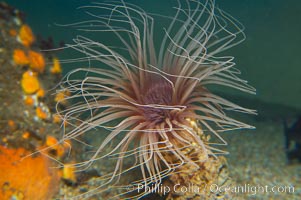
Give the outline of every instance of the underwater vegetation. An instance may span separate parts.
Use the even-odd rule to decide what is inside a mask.
[[[101,177],[95,179],[98,186],[74,198],[88,198],[93,195],[111,193],[110,198],[138,198],[156,193],[168,199],[214,199],[218,198],[231,199],[231,194],[210,192],[206,185],[216,183],[223,186],[232,184],[228,175],[226,161],[222,155],[227,152],[220,147],[227,144],[222,135],[224,131],[254,127],[230,117],[229,112],[238,112],[255,114],[254,110],[244,108],[227,100],[211,91],[211,86],[228,87],[254,94],[256,90],[239,77],[240,71],[235,68],[234,58],[225,52],[245,39],[242,25],[230,15],[216,7],[214,0],[202,1],[187,0],[189,1],[177,1],[173,16],[165,16],[158,14],[149,14],[139,7],[125,1],[104,3],[98,2],[82,7],[92,19],[65,25],[84,31],[85,36],[80,35],[73,39],[74,44],[67,44],[66,48],[82,53],[82,57],[63,61],[68,63],[88,61],[87,67],[78,68],[68,73],[58,92],[70,91],[70,94],[61,100],[64,105],[60,107],[60,99],[57,106],[59,116],[70,129],[65,131],[62,141],[70,140],[83,141],[83,136],[91,138],[86,145],[90,150],[85,155],[85,161],[73,164],[78,171],[83,171],[94,165],[101,167]],[[159,190],[162,185],[171,186],[177,184],[185,186],[193,184],[202,189],[198,192],[182,193],[171,191],[167,194]],[[109,33],[109,39],[95,40],[87,36],[90,32]],[[101,141],[92,148],[92,141]],[[66,105],[65,101],[72,102]]]

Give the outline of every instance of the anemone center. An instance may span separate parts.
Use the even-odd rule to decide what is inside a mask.
[[[147,120],[155,123],[159,123],[165,120],[165,118],[170,117],[170,109],[168,109],[168,105],[172,105],[172,101],[173,91],[171,84],[169,82],[160,80],[162,81],[156,81],[150,84],[148,88],[142,97],[142,99],[144,106],[142,107],[143,113],[146,119]]]

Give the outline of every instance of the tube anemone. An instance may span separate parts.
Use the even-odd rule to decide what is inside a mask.
[[[120,177],[138,169],[141,173],[141,178],[128,184],[135,186],[141,184],[145,186],[152,184],[159,186],[164,178],[173,173],[178,173],[182,166],[187,165],[194,166],[197,170],[200,163],[205,162],[209,157],[224,153],[215,145],[227,145],[220,134],[224,131],[252,127],[228,116],[225,111],[233,111],[247,113],[255,112],[235,104],[209,91],[208,85],[215,85],[231,87],[249,93],[254,93],[255,89],[237,76],[240,72],[234,66],[233,57],[222,55],[223,52],[244,40],[243,26],[228,14],[215,7],[215,0],[200,1],[192,0],[178,1],[174,16],[170,17],[157,14],[148,14],[140,8],[122,0],[121,2],[105,3],[96,3],[82,7],[92,19],[68,25],[87,32],[101,32],[110,33],[110,41],[96,41],[83,36],[77,36],[68,47],[82,53],[84,57],[65,62],[75,62],[88,60],[91,64],[86,68],[79,68],[70,72],[63,83],[65,89],[69,90],[73,94],[66,99],[75,103],[59,111],[65,122],[71,125],[72,129],[64,134],[63,140],[72,139],[80,140],[81,135],[95,129],[104,138],[93,154],[86,162],[78,163],[77,167],[85,169],[96,161],[110,159],[115,163],[112,171],[101,176],[101,185],[96,189],[102,191],[112,187],[123,186],[120,182]],[[209,135],[218,137],[219,142],[209,142]],[[86,76],[82,79],[75,77],[84,72]],[[118,42],[120,46],[112,46]],[[163,22],[168,22],[166,28]],[[162,32],[159,38],[157,32]],[[94,194],[97,190],[89,192]],[[96,69],[95,65],[101,66]]]

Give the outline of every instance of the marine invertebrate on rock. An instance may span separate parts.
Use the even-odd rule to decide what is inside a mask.
[[[25,105],[31,106],[34,105],[35,101],[33,97],[28,95],[27,95],[25,96],[24,97],[24,101]]]
[[[31,29],[28,25],[24,24],[25,25],[22,25],[19,31],[19,33],[18,38],[23,45],[27,47],[28,47],[34,42],[35,38]]]
[[[1,162],[0,167],[0,200],[23,199],[30,199],[35,200],[41,199],[46,200],[50,199],[58,190],[59,175],[59,171],[55,168],[51,168],[51,162],[48,158],[41,155],[41,154],[24,158],[22,158],[30,153],[23,148],[15,149],[11,149],[1,146],[0,147],[0,158]]]
[[[73,164],[65,164],[63,167],[62,178],[70,182],[71,183],[76,183],[76,175],[75,170],[76,170]]]
[[[65,105],[69,102],[65,100],[71,95],[69,90],[63,90],[59,92],[55,95],[55,99],[54,100],[58,103],[62,105]]]
[[[19,49],[15,49],[13,53],[13,58],[14,62],[18,65],[25,65],[29,64],[29,60],[26,54],[23,50]]]
[[[17,129],[17,126],[14,120],[8,120],[8,123],[7,123],[10,130],[13,131]]]
[[[62,121],[59,115],[55,114],[54,115],[53,113],[52,118],[53,123],[60,123]]]
[[[45,96],[45,92],[41,87],[37,92],[37,97],[42,98]]]
[[[27,56],[24,50],[19,49],[15,49],[13,53],[13,59],[16,64],[21,65],[29,65],[30,68],[35,71],[40,73],[44,71],[45,67],[45,62],[44,58],[42,54],[31,50],[30,49]],[[55,70],[58,71],[60,70],[57,66]],[[58,73],[57,71],[56,73]]]
[[[45,141],[46,146],[50,148],[50,150],[54,152],[54,153],[57,158],[62,158],[68,151],[71,147],[71,142],[69,141],[64,141],[64,143],[60,144],[59,142],[55,137],[51,136],[47,136],[46,139],[46,143]]]
[[[30,50],[28,54],[29,62],[29,64],[30,68],[40,73],[44,71],[45,67],[45,61],[43,55],[40,53]]]
[[[65,99],[76,102],[59,111],[65,121],[75,128],[64,135],[63,140],[70,139],[76,139],[83,134],[95,129],[100,129],[99,134],[92,137],[103,137],[102,142],[88,160],[76,166],[84,168],[99,160],[110,158],[114,165],[114,169],[101,177],[100,191],[111,189],[110,185],[118,186],[122,189],[124,185],[120,178],[138,169],[141,175],[139,179],[129,183],[132,189],[121,193],[139,192],[138,196],[146,195],[147,191],[138,191],[141,184],[145,188],[151,185],[158,189],[163,178],[170,177],[175,173],[180,173],[188,165],[192,173],[201,168],[201,164],[214,158],[219,154],[225,153],[216,146],[227,144],[221,136],[221,132],[236,129],[253,127],[227,116],[229,111],[234,111],[246,113],[254,113],[254,111],[235,104],[213,93],[207,88],[211,85],[225,86],[254,94],[254,89],[237,76],[240,72],[234,66],[233,57],[221,54],[226,50],[241,42],[244,38],[243,27],[233,18],[221,10],[216,8],[214,0],[202,1],[187,0],[183,3],[179,0],[173,17],[152,14],[148,14],[139,7],[123,1],[119,3],[96,3],[90,6],[85,6],[86,11],[93,19],[73,24],[74,26],[86,31],[110,32],[110,41],[95,41],[83,36],[79,36],[73,40],[77,43],[67,46],[84,54],[84,58],[74,60],[82,60],[86,58],[89,62],[90,66],[86,68],[79,68],[69,73],[65,82],[65,87],[73,94]],[[165,28],[157,21],[167,21],[169,25]],[[118,48],[109,42],[121,42]],[[79,79],[78,74],[86,74],[83,79]],[[99,69],[91,66],[93,65],[100,65]],[[215,137],[214,141],[209,141],[210,137]],[[89,191],[94,194],[98,191]]]
[[[23,90],[26,94],[32,94],[38,91],[40,87],[40,84],[36,73],[31,71],[27,71],[23,73],[21,81],[21,85]]]
[[[48,118],[48,116],[46,112],[40,107],[37,107],[36,110],[36,116],[39,118],[44,120]]]
[[[14,37],[17,36],[18,33],[17,32],[15,29],[10,29],[9,32],[10,36]]]
[[[40,66],[44,67],[44,60],[40,63],[41,57],[36,45],[32,48],[23,46],[20,42],[20,36],[16,42],[15,31],[7,32],[10,30],[19,30],[22,21],[17,15],[17,9],[12,9],[13,13],[8,13],[2,7],[4,3],[0,3],[0,22],[1,32],[0,36],[1,50],[1,71],[0,75],[1,89],[0,101],[2,106],[0,108],[0,143],[0,200],[39,200],[58,199],[68,193],[66,190],[54,198],[60,184],[61,186],[60,177],[63,171],[58,169],[57,163],[53,163],[49,156],[54,156],[56,160],[70,162],[71,159],[77,160],[67,152],[71,147],[71,143],[64,142],[55,149],[49,147],[44,144],[47,135],[56,136],[60,126],[51,122],[51,116],[55,103],[53,97],[45,92],[58,83],[59,75],[52,75],[48,68],[45,74],[38,74],[43,71]],[[75,180],[70,170],[69,176],[66,172],[64,178],[66,179]],[[37,152],[42,148],[48,148],[48,151],[43,154]],[[29,54],[31,54],[31,66],[29,66]],[[19,65],[25,65],[22,69]],[[35,52],[29,53],[31,49]],[[6,16],[4,21],[2,16]]]
[[[26,131],[22,134],[22,138],[24,139],[28,139],[30,136],[30,132]]]
[[[54,74],[60,74],[62,71],[59,59],[57,58],[53,58],[53,65],[50,70],[51,73]]]

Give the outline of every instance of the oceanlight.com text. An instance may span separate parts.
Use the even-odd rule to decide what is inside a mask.
[[[296,191],[295,190],[294,186],[280,185],[254,185],[248,184],[232,186],[218,186],[217,184],[214,184],[210,185],[210,191],[214,193],[224,193],[222,192],[231,193],[246,193],[252,195],[268,193],[293,193]]]

